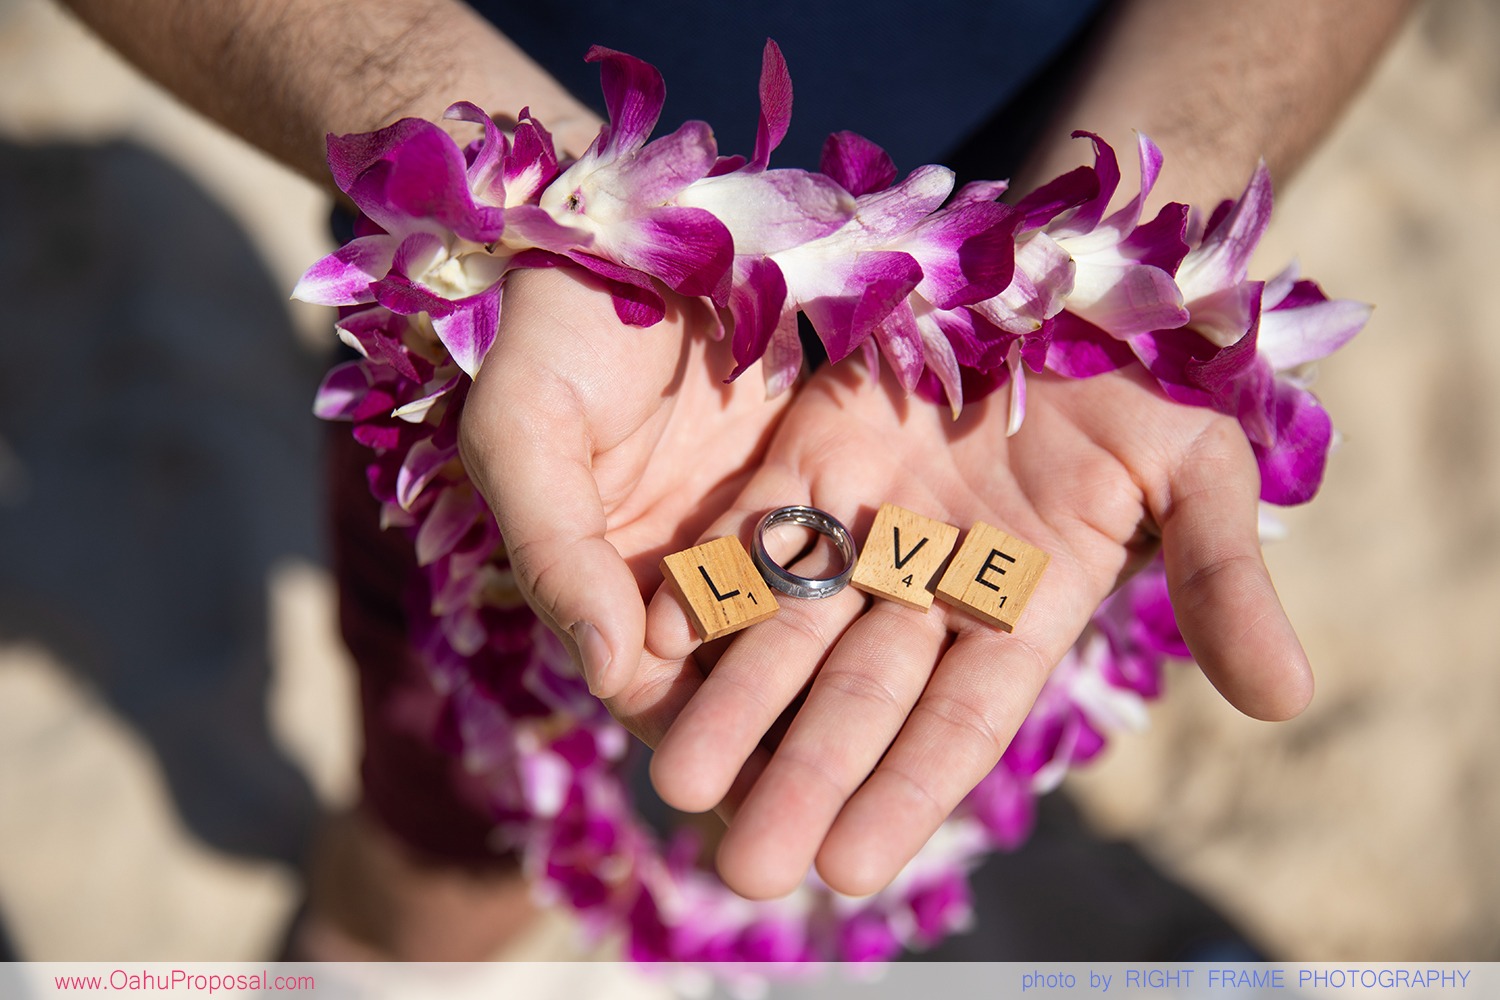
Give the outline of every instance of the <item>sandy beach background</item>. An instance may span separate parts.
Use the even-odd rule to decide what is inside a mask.
[[[320,522],[319,429],[308,410],[329,341],[329,316],[285,301],[298,273],[324,250],[325,202],[318,192],[172,104],[43,0],[0,0],[0,412],[0,954],[38,960],[256,960],[268,956],[298,898],[296,866],[320,812],[351,800],[355,760],[351,682],[335,634]],[[1344,436],[1317,503],[1283,515],[1291,537],[1269,551],[1274,577],[1318,671],[1318,698],[1291,724],[1265,725],[1237,716],[1190,667],[1176,670],[1149,732],[1119,740],[1102,763],[1070,779],[1057,805],[1071,850],[1113,859],[1232,922],[1271,956],[1291,960],[1500,959],[1500,454],[1500,315],[1492,304],[1500,189],[1500,6],[1485,0],[1439,0],[1412,21],[1362,97],[1279,206],[1256,271],[1267,276],[1294,256],[1333,293],[1378,304],[1366,333],[1324,368],[1317,390]],[[1074,864],[1073,927],[1146,899],[1133,891],[1118,901]],[[981,920],[972,954],[1023,957],[1025,933],[1001,917]],[[1098,957],[1137,957],[1116,933]]]

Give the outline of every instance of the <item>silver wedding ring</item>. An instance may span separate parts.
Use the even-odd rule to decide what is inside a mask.
[[[856,561],[856,550],[852,536],[846,527],[830,514],[811,506],[795,505],[773,510],[762,518],[754,533],[752,558],[761,575],[772,588],[789,596],[806,599],[822,599],[836,594],[849,583]],[[831,539],[843,560],[843,566],[836,575],[824,578],[809,578],[794,574],[773,560],[766,549],[765,538],[768,531],[781,524],[793,524],[811,529]]]

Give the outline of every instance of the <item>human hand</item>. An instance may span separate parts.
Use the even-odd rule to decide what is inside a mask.
[[[1257,539],[1258,472],[1250,447],[1232,418],[1167,401],[1143,379],[1122,371],[1079,382],[1046,375],[1028,380],[1027,423],[1009,439],[1004,392],[967,406],[959,419],[840,366],[819,372],[789,410],[761,467],[703,537],[734,533],[744,539],[767,509],[804,502],[832,512],[863,539],[880,503],[888,501],[965,529],[983,519],[1051,553],[1051,563],[1012,635],[937,602],[927,614],[850,589],[821,601],[782,600],[779,615],[721,643],[700,646],[674,594],[660,590],[648,610],[647,658],[634,682],[610,703],[611,711],[656,749],[651,775],[665,802],[688,812],[726,805],[733,818],[718,851],[719,872],[733,889],[752,898],[781,896],[799,885],[813,862],[830,887],[855,896],[876,891],[891,880],[1001,755],[1049,675],[1105,597],[1162,545],[1178,624],[1204,671],[1232,703],[1250,715],[1270,719],[1295,716],[1311,697],[1311,671],[1264,568]],[[806,694],[773,754],[761,744],[804,690]]]
[[[667,318],[648,328],[627,327],[617,319],[609,294],[572,270],[550,269],[518,272],[507,280],[498,336],[466,399],[459,442],[466,469],[494,511],[521,591],[537,614],[568,644],[596,695],[615,695],[629,682],[643,646],[644,593],[662,555],[689,546],[717,511],[729,505],[763,451],[788,397],[768,401],[757,370],[726,386],[722,381],[734,367],[727,343],[710,339],[711,316],[702,302],[669,296]]]

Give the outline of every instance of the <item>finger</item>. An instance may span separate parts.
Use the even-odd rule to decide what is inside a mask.
[[[657,748],[670,727],[701,686],[704,678],[734,639],[734,635],[705,644],[694,629],[679,589],[665,582],[654,592],[646,611],[645,647],[632,683],[606,701],[612,715],[649,746]],[[736,506],[718,518],[695,544],[726,535],[741,537],[747,533],[758,515]]]
[[[864,609],[865,599],[857,590],[847,588],[832,597],[816,600],[782,597],[777,615],[736,636],[669,729],[653,757],[651,773],[659,795],[671,806],[691,813],[711,809],[724,798],[749,757],[791,703],[801,693],[841,634]],[[776,534],[766,540],[772,559],[786,560],[795,544]],[[790,567],[800,575],[824,575],[815,555]]]
[[[1311,699],[1313,683],[1310,665],[1276,593],[1261,553],[1257,525],[1259,478],[1253,455],[1239,427],[1229,424],[1205,434],[1171,480],[1170,505],[1160,518],[1168,587],[1178,625],[1199,666],[1229,702],[1246,714],[1262,720],[1284,720],[1299,714]]]
[[[692,661],[668,663],[658,660],[648,651],[643,658],[636,684],[605,703],[613,717],[646,745],[656,747],[661,743],[671,724],[691,700],[703,682],[703,674]],[[770,755],[769,751],[759,747],[753,750],[723,798],[712,808],[726,824],[731,821],[739,804],[756,782]]]
[[[592,469],[588,418],[575,395],[520,348],[509,347],[502,336],[474,382],[466,402],[460,434],[461,453],[467,469],[494,512],[522,593],[542,620],[568,642],[594,694],[605,698],[623,689],[633,675],[643,645],[644,608],[633,574],[616,549],[605,539],[606,517]]]
[[[681,704],[651,762],[652,781],[664,802],[690,814],[708,810],[723,799],[747,759],[783,711],[801,691],[836,638],[864,607],[864,597],[849,589],[824,600],[811,601],[779,596],[776,616],[700,650],[676,588],[664,585],[650,602],[646,638],[649,654],[667,661],[695,653],[701,662],[719,646],[724,650],[690,701]],[[709,527],[704,539],[734,535],[744,541],[768,509],[807,500],[807,487],[779,465],[761,468],[732,507]],[[792,566],[796,573],[824,576],[830,545],[812,532],[788,527],[768,532],[764,542],[769,556],[785,566],[812,540],[818,540],[810,553]]]
[[[944,655],[887,754],[838,815],[816,856],[817,871],[834,890],[863,896],[883,888],[910,861],[964,797],[994,767],[1034,703],[1052,669],[1070,649],[1111,586],[1114,574],[1106,567],[1086,567],[1056,552],[1014,633],[1005,633],[955,611],[950,621],[959,627],[959,637]]]
[[[752,898],[773,898],[792,892],[805,878],[823,840],[840,810],[885,753],[921,692],[948,636],[940,611],[925,614],[887,601],[879,601],[847,630],[823,666],[785,736],[741,806],[718,851],[717,867],[724,881],[739,894]]]

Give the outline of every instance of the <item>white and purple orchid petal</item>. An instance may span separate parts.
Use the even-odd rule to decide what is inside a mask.
[[[576,249],[588,249],[594,242],[594,235],[588,231],[561,223],[545,210],[535,205],[518,205],[506,209],[506,232],[505,241],[508,245],[524,243],[529,246],[559,252]]]
[[[292,298],[319,305],[353,305],[371,302],[375,298],[370,286],[389,272],[396,252],[396,240],[383,234],[352,240],[318,262],[303,275],[292,292]]]
[[[507,271],[547,267],[568,266],[571,262],[566,254],[538,248],[519,251],[509,258]]]
[[[360,361],[348,361],[335,366],[325,375],[315,395],[313,412],[319,419],[331,421],[352,420],[355,412],[371,388],[368,366]]]
[[[874,339],[891,368],[903,390],[909,393],[914,389],[925,366],[924,341],[909,303],[904,301],[897,304],[873,329]]]
[[[400,429],[378,421],[388,416],[390,411],[398,402],[393,393],[378,385],[372,385],[371,389],[358,404],[352,416],[355,425],[351,434],[358,443],[377,452],[389,452],[402,447],[405,440]],[[378,484],[373,474],[369,477],[373,494],[382,501],[394,498],[394,472],[391,472],[389,490],[382,479]],[[366,471],[371,472],[378,467],[372,464]]]
[[[473,488],[466,483],[442,491],[423,519],[415,538],[415,549],[417,564],[425,567],[448,555],[478,520],[488,512],[483,500]]]
[[[993,181],[980,180],[967,183],[956,193],[950,203],[950,207],[976,203],[980,204],[994,202],[1009,189],[1008,181],[999,180]]]
[[[1269,222],[1273,198],[1269,171],[1261,161],[1240,198],[1225,211],[1216,212],[1200,245],[1186,256],[1177,272],[1177,279],[1189,303],[1244,282],[1248,273],[1249,261]]]
[[[1020,335],[1000,329],[971,307],[933,312],[932,317],[939,325],[952,346],[961,365],[968,369],[987,371],[1003,366],[1011,345]]]
[[[1088,378],[1124,367],[1136,358],[1130,346],[1065,309],[1048,322],[1048,341],[1044,364],[1046,369],[1071,378]]]
[[[476,376],[483,360],[494,341],[497,332],[501,305],[502,284],[497,282],[482,292],[453,303],[452,311],[444,316],[432,316],[432,323],[437,336],[461,370],[472,378]]]
[[[1186,237],[1188,206],[1178,203],[1170,203],[1164,207],[1151,222],[1136,228],[1114,249],[1120,257],[1142,264],[1157,267],[1171,274],[1175,274],[1190,249]]]
[[[1294,259],[1280,272],[1265,282],[1262,297],[1262,310],[1267,311],[1279,307],[1299,283],[1300,273],[1300,263]],[[1298,301],[1291,305],[1310,304],[1315,301],[1327,301],[1325,297],[1315,283],[1308,282],[1312,285],[1312,292],[1305,301]]]
[[[1205,219],[1202,212],[1194,207],[1190,212],[1187,238],[1190,244],[1195,247],[1201,245],[1206,234],[1215,231],[1236,205],[1236,199],[1223,199]]]
[[[640,211],[665,205],[691,183],[705,176],[717,161],[717,149],[712,130],[706,122],[688,121],[674,132],[653,141],[634,155],[623,158],[614,165],[598,169],[583,185],[589,199],[583,210],[594,218],[604,220],[627,214],[629,210]],[[599,204],[600,195],[607,200],[606,207]]]
[[[442,238],[430,233],[420,232],[411,234],[401,241],[394,254],[390,270],[398,274],[418,281],[448,258],[447,249]]]
[[[978,325],[982,323],[985,330],[993,331],[1003,337],[1010,337],[976,316],[971,310],[961,309],[936,311],[918,294],[912,301],[921,305],[915,310],[920,323],[934,326],[953,350],[956,360],[961,366],[976,367],[985,350],[984,339],[978,331]],[[998,356],[1003,357],[1003,350]]]
[[[1085,236],[1098,228],[1110,201],[1118,187],[1121,175],[1117,159],[1112,147],[1097,134],[1076,129],[1071,135],[1075,138],[1087,138],[1093,144],[1095,164],[1092,170],[1097,180],[1097,185],[1092,196],[1077,206],[1067,215],[1049,225],[1049,233],[1058,239]]]
[[[1011,389],[1006,433],[1007,437],[1013,436],[1021,429],[1025,417],[1027,397],[1025,367],[1022,363],[1020,341],[1012,343],[1006,362],[1010,373]]]
[[[439,473],[446,464],[458,456],[457,445],[438,444],[435,438],[424,438],[416,442],[407,453],[402,462],[397,475],[395,499],[403,510],[410,511],[424,489]]]
[[[714,293],[734,259],[734,246],[729,231],[709,212],[693,208],[666,207],[657,209],[638,219],[612,226],[599,234],[598,245],[621,263],[657,278],[678,293],[689,296],[708,296]]]
[[[951,169],[938,165],[925,165],[915,169],[898,185],[869,193],[858,198],[854,222],[872,235],[891,237],[906,233],[938,208],[952,191],[955,175]]]
[[[921,277],[921,267],[909,254],[893,251],[872,251],[858,254],[849,269],[841,294],[803,301],[802,305],[827,350],[831,363],[841,361],[868,339],[875,326],[914,290]]]
[[[921,340],[926,369],[938,381],[954,419],[959,418],[964,402],[961,368],[954,349],[930,303],[915,293],[910,299],[914,321]]]
[[[902,943],[891,925],[891,919],[878,908],[873,906],[860,911],[840,922],[838,929],[837,955],[840,961],[855,963],[883,962],[896,956],[902,951]]]
[[[786,63],[781,51],[774,41],[768,39],[763,51],[762,69],[759,84],[760,111],[753,156],[750,162],[751,169],[764,169],[768,163],[770,154],[783,140],[789,127],[792,108],[792,86]]]
[[[715,162],[714,166],[708,172],[707,177],[717,177],[740,170],[749,162],[746,157],[741,154],[720,155]]]
[[[1275,416],[1275,377],[1267,364],[1255,356],[1255,332],[1251,331],[1241,343],[1225,349],[1206,361],[1188,362],[1187,371],[1192,384],[1212,394],[1212,406],[1220,412],[1236,417],[1251,444],[1271,447],[1276,441]]]
[[[1189,304],[1190,318],[1189,325],[1201,335],[1216,346],[1225,347],[1237,342],[1254,323],[1259,313],[1262,290],[1262,283],[1247,281],[1221,289],[1193,300]]]
[[[1312,393],[1278,383],[1274,397],[1275,446],[1270,448],[1254,447],[1261,475],[1261,500],[1284,506],[1307,502],[1315,495],[1321,484],[1333,435],[1331,420]]]
[[[327,159],[333,179],[340,190],[348,193],[357,180],[372,167],[389,157],[391,153],[419,133],[438,129],[435,125],[422,119],[404,118],[374,132],[340,135],[330,134],[326,136]]]
[[[1138,334],[1181,326],[1189,320],[1189,314],[1183,303],[1181,292],[1170,274],[1158,268],[1145,265],[1095,263],[1091,258],[1077,258],[1073,289],[1067,300],[1067,308],[1092,324],[1122,339]]]
[[[971,308],[990,323],[1009,333],[1029,334],[1041,329],[1045,321],[1062,310],[1074,285],[1076,266],[1072,256],[1045,233],[1037,232],[1017,244],[1013,277],[1010,285],[998,295],[975,304]]]
[[[1099,177],[1094,169],[1087,167],[1078,167],[1042,185],[1026,195],[1016,203],[1015,208],[1022,215],[1021,232],[1028,232],[1044,227],[1060,215],[1094,199],[1099,191]]]
[[[377,307],[360,311],[340,318],[336,325],[337,334],[343,342],[374,362],[389,366],[411,381],[420,383],[425,378],[414,363],[412,353],[405,348],[403,340],[410,323],[408,319],[381,307]],[[423,366],[430,368],[430,364],[424,361]]]
[[[912,254],[922,266],[923,278],[916,291],[940,309],[949,309],[978,302],[1000,293],[1012,280],[1015,259],[1014,232],[1022,217],[1013,210],[997,203],[970,203],[939,210],[917,224],[911,231],[892,246]]]
[[[483,139],[479,141],[476,153],[468,166],[467,174],[469,189],[474,196],[487,204],[503,206],[507,203],[503,173],[508,151],[508,143],[491,116],[471,102],[461,101],[448,106],[444,114],[445,119],[463,121],[481,125],[484,130]]]
[[[1275,372],[1287,371],[1329,356],[1355,336],[1366,324],[1372,311],[1369,305],[1348,300],[1327,300],[1313,282],[1302,281],[1284,295],[1277,304],[1261,313],[1259,329],[1258,352]]]
[[[559,162],[554,140],[550,133],[530,115],[530,108],[522,108],[513,135],[513,143],[503,167],[503,179],[505,187],[507,207],[533,202],[557,175]]]
[[[766,353],[782,317],[787,291],[785,279],[779,267],[771,259],[738,257],[734,263],[732,288],[729,298],[729,309],[734,320],[732,352],[737,365],[727,381],[734,380]]]
[[[1194,383],[1187,373],[1189,363],[1205,361],[1223,349],[1198,335],[1192,327],[1180,327],[1174,329],[1155,331],[1130,337],[1128,342],[1135,356],[1154,378],[1164,393],[1178,403],[1206,407],[1214,405],[1214,398],[1212,394]]]
[[[1122,237],[1133,232],[1137,226],[1145,203],[1160,173],[1163,162],[1163,152],[1145,135],[1137,132],[1140,181],[1138,193],[1129,203],[1103,221],[1099,228],[1114,232]],[[1183,206],[1184,214],[1187,206]]]
[[[971,791],[964,801],[998,847],[1002,849],[1011,849],[1025,842],[1035,824],[1035,799],[1026,783],[1018,779],[1015,773],[1002,761]]]
[[[433,123],[421,122],[402,131],[399,141],[382,144],[381,155],[351,179],[345,191],[361,210],[387,230],[412,229],[412,220],[429,220],[468,240],[483,244],[496,240],[503,232],[503,214],[498,206],[476,206],[468,188],[467,164],[463,153],[449,135]],[[345,168],[359,160],[359,151],[340,154]],[[330,162],[334,159],[333,145],[337,142],[361,137],[330,137]],[[344,144],[365,151],[370,145],[355,142]],[[397,129],[401,122],[381,132]]]
[[[793,387],[801,372],[803,353],[798,327],[796,310],[787,309],[783,312],[772,335],[762,360],[762,367],[768,398],[775,398]]]
[[[1283,541],[1289,537],[1290,530],[1284,520],[1277,516],[1270,506],[1263,503],[1258,506],[1257,517],[1257,535],[1262,546]]]
[[[1045,369],[1045,364],[1052,338],[1052,328],[1050,324],[1044,324],[1043,329],[1034,334],[1020,338],[1020,353],[1022,361],[1034,372],[1041,374]]]
[[[601,46],[591,46],[584,61],[600,63],[601,84],[609,120],[591,150],[607,160],[633,152],[644,144],[659,118],[665,98],[665,86],[660,72],[653,66],[636,57]]]
[[[895,181],[897,170],[889,155],[880,147],[865,137],[851,131],[841,131],[830,135],[823,146],[819,169],[853,195],[857,197],[887,188]]]
[[[452,301],[399,273],[392,273],[373,286],[376,301],[382,306],[400,315],[413,315],[425,312],[435,318],[448,315],[456,307]]]
[[[855,214],[856,200],[830,178],[796,169],[755,172],[742,171],[698,180],[676,197],[676,205],[708,211],[728,228],[737,255],[763,256],[795,247],[834,233]]]
[[[393,409],[390,416],[412,423],[420,423],[424,421],[428,413],[437,402],[450,393],[460,385],[462,378],[458,373],[445,378],[436,378],[422,387],[423,395]]]
[[[1274,376],[1269,365],[1257,355],[1258,323],[1253,322],[1246,334],[1235,344],[1203,356],[1200,348],[1191,350],[1195,355],[1182,364],[1188,385],[1209,393],[1212,406],[1220,412],[1236,417],[1251,442],[1269,446],[1274,440],[1273,412]]]
[[[661,321],[665,315],[665,300],[656,289],[650,276],[634,268],[590,254],[568,250],[564,255],[591,273],[604,280],[611,293],[617,317],[626,325],[646,327]]]
[[[1252,322],[1243,335],[1231,345],[1204,355],[1201,350],[1193,350],[1194,356],[1185,361],[1184,369],[1191,383],[1210,392],[1217,393],[1236,381],[1243,379],[1257,362],[1259,323],[1259,313],[1257,305],[1252,312]],[[1200,332],[1195,324],[1192,330]]]

